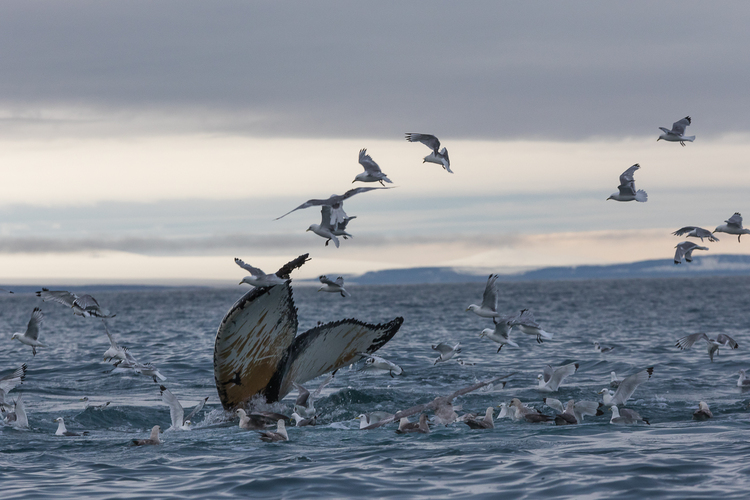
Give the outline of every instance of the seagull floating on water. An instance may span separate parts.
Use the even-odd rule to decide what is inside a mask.
[[[555,392],[559,387],[565,378],[576,373],[576,372],[579,367],[579,363],[573,363],[554,368],[550,365],[546,365],[542,374],[537,375],[538,385],[537,390],[548,392]]]
[[[386,419],[393,418],[393,414],[381,411],[374,411],[358,415],[355,419],[359,420],[359,426],[360,430],[367,429],[371,425],[375,424],[380,421]]]
[[[578,424],[584,421],[584,416],[596,416],[604,414],[598,409],[602,404],[595,401],[579,401],[577,402],[572,399],[568,401],[564,408],[562,402],[554,398],[544,398],[544,404],[561,413],[555,417],[555,425],[565,425]]]
[[[364,168],[364,172],[357,175],[352,183],[357,181],[366,182],[380,182],[381,185],[385,185],[382,182],[393,183],[381,170],[378,164],[366,153],[366,149],[361,149],[359,153],[359,163]]]
[[[40,327],[43,321],[44,315],[39,307],[33,309],[31,318],[28,323],[26,331],[22,333],[19,332],[12,335],[11,339],[17,339],[23,344],[31,346],[32,350],[32,355],[35,356],[37,347],[49,347],[38,340]]]
[[[282,279],[276,273],[268,274],[264,273],[261,269],[250,265],[238,258],[235,258],[235,263],[244,270],[249,271],[252,275],[244,277],[240,283],[240,285],[244,283],[257,287],[268,287],[283,284],[289,281],[289,279]]]
[[[706,247],[700,246],[693,242],[688,241],[684,241],[674,247],[676,248],[674,259],[674,264],[680,264],[683,257],[687,263],[692,262],[692,252],[695,250],[710,250]]]
[[[155,425],[152,429],[149,438],[145,439],[132,439],[132,446],[157,445],[162,443],[159,437],[159,433],[162,431],[159,425]]]
[[[693,413],[693,420],[703,421],[707,420],[713,417],[712,413],[707,405],[704,401],[700,401],[698,410]]]
[[[335,372],[327,377],[312,393],[303,386],[293,381],[293,386],[298,390],[299,394],[295,401],[294,411],[304,418],[312,418],[317,414],[314,405],[314,401],[320,394],[325,387],[334,379]]]
[[[706,341],[707,345],[707,351],[710,357],[710,361],[713,362],[714,353],[718,353],[719,347],[728,347],[732,349],[738,348],[738,343],[728,335],[722,334],[717,335],[716,339],[712,339],[705,333],[697,333],[688,335],[679,339],[675,345],[676,346],[683,350],[689,349],[694,343],[701,339]]]
[[[63,436],[77,436],[88,435],[88,430],[81,433],[77,433],[69,431],[66,428],[63,417],[59,417],[54,420],[58,423],[58,427],[54,435]]]
[[[673,235],[678,236],[682,236],[700,238],[703,243],[703,238],[707,238],[711,242],[716,242],[720,240],[714,236],[713,236],[712,232],[706,229],[700,227],[694,226],[685,226],[672,233]]]
[[[319,281],[324,285],[317,290],[320,291],[334,293],[339,293],[343,297],[350,297],[350,294],[345,290],[344,285],[344,278],[340,276],[334,281],[329,280],[325,275],[319,276]]]
[[[610,375],[610,386],[616,388],[619,386],[619,385],[624,379],[619,378],[613,370]]]
[[[493,419],[494,409],[493,407],[487,407],[485,415],[482,420],[470,417],[463,420],[471,429],[490,429],[494,428],[494,423]]]
[[[619,409],[616,405],[612,405],[610,409],[612,416],[610,420],[610,424],[636,424],[641,421],[649,425],[650,425],[649,421],[641,417],[637,411],[630,409]]]
[[[420,433],[429,434],[430,430],[429,426],[427,422],[427,416],[424,412],[420,416],[419,421],[415,423],[409,422],[408,418],[406,417],[401,418],[399,422],[399,426],[395,433],[401,434],[406,433]]]
[[[267,442],[289,441],[288,434],[286,430],[285,423],[283,419],[279,419],[277,422],[277,429],[275,432],[271,431],[267,431],[259,433],[259,437],[262,441]]]
[[[750,388],[750,380],[746,376],[746,371],[745,369],[741,369],[737,372],[739,373],[739,377],[737,382],[737,386],[741,388],[746,389]]]
[[[693,142],[696,136],[684,136],[686,128],[691,124],[691,116],[686,116],[685,118],[673,123],[672,129],[670,130],[663,127],[657,127],[663,131],[663,132],[656,141],[663,140],[671,142],[678,142],[683,146],[685,146],[685,141]]]
[[[515,409],[515,420],[525,420],[532,423],[546,422],[553,419],[553,417],[541,413],[534,409],[524,406],[518,398],[511,399],[511,404]]]
[[[89,403],[89,399],[86,395],[86,397],[80,398],[79,401],[84,402],[85,406],[86,409],[90,408],[96,410],[102,410],[111,404],[110,400],[102,404],[93,404]]]
[[[48,289],[44,288],[40,291],[36,291],[36,295],[44,301],[53,301],[72,308],[75,315],[86,317],[113,318],[115,315],[108,310],[101,307],[98,302],[93,296],[86,294],[79,296],[68,291],[51,291]]]
[[[738,242],[740,242],[740,239],[743,234],[750,234],[750,229],[745,229],[742,224],[743,220],[741,215],[739,212],[735,212],[729,219],[725,221],[725,224],[717,227],[713,232],[722,232],[734,235],[738,235]]]
[[[612,351],[615,347],[607,346],[601,346],[598,341],[594,341],[593,343],[596,351],[600,353],[604,353]]]
[[[618,192],[611,195],[607,200],[611,199],[617,201],[626,202],[630,201],[645,202],[648,200],[648,194],[643,190],[636,190],[633,176],[636,170],[640,169],[640,164],[634,164],[620,175],[620,184],[618,187]]]
[[[406,133],[405,139],[410,142],[420,142],[424,144],[432,150],[432,153],[424,158],[423,162],[430,162],[442,165],[445,170],[450,173],[453,173],[450,167],[450,162],[447,149],[444,147],[440,150],[440,141],[436,136],[428,134],[410,133]]]

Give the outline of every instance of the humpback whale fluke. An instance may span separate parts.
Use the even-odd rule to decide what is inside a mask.
[[[368,324],[355,319],[346,319],[320,325],[297,336],[298,321],[290,284],[285,283],[269,288],[253,288],[237,301],[224,317],[218,329],[214,349],[214,374],[220,400],[225,410],[232,410],[246,402],[258,393],[271,403],[280,400],[293,389],[293,382],[302,383],[352,363],[360,358],[362,353],[374,353],[395,335],[403,322],[402,316],[383,324]],[[292,271],[305,263],[308,255],[303,255],[283,266],[276,274],[286,279]],[[240,380],[241,384],[226,383]]]

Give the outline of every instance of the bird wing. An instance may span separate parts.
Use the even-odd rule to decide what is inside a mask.
[[[725,346],[727,346],[733,349],[735,349],[738,347],[738,343],[733,339],[727,335],[725,334],[720,334],[716,337],[716,341],[721,344]]]
[[[696,334],[691,334],[681,338],[676,342],[675,346],[676,346],[683,350],[688,349],[698,340],[701,339],[708,341],[708,336],[704,333],[694,333]]]
[[[691,116],[687,116],[679,121],[674,122],[672,128],[671,133],[679,135],[684,135],[687,126],[691,125]]]
[[[354,188],[349,190],[345,193],[338,198],[340,198],[339,202],[349,198],[357,194],[373,190],[387,189],[391,189],[391,187],[360,187]]]
[[[536,323],[532,311],[525,309],[515,318],[508,323],[513,326],[518,325],[522,325],[535,328],[539,327],[538,323]]]
[[[440,141],[436,136],[428,134],[410,133],[406,133],[405,137],[407,141],[412,142],[420,142],[424,144],[431,149],[437,154],[440,147]]]
[[[596,416],[600,403],[596,401],[579,401],[574,403],[574,412],[576,416],[577,420],[581,421],[583,419],[581,417],[586,415],[591,416]]]
[[[164,386],[160,384],[160,393],[162,397],[162,401],[170,407],[170,415],[172,423],[172,427],[176,429],[183,426],[184,422],[184,411],[182,406],[174,395]]]
[[[108,328],[106,321],[102,320],[104,324],[106,333],[110,341],[112,348],[117,349],[119,349],[119,345],[117,343],[114,339],[114,338],[109,331]]]
[[[579,367],[579,363],[573,363],[566,365],[562,366],[555,369],[550,380],[549,379],[548,385],[552,390],[556,390],[565,378],[575,373]]]
[[[307,201],[294,209],[279,217],[273,220],[278,220],[293,212],[297,210],[308,208],[312,206],[317,206],[329,204],[333,204],[335,201],[331,199],[338,197],[334,194],[331,198],[325,199],[312,199]]]
[[[694,246],[685,252],[685,258],[687,262],[692,262],[692,252],[695,250],[709,250],[707,249],[709,248],[701,246],[695,245]]]
[[[366,149],[361,149],[359,153],[359,162],[363,167],[366,172],[371,173],[380,173],[382,172],[378,164],[366,153]]]
[[[235,262],[238,266],[251,273],[251,275],[258,277],[262,277],[266,275],[262,270],[256,267],[250,265],[246,263],[242,260],[238,258],[234,258]]]
[[[45,288],[40,291],[36,291],[36,295],[42,298],[43,301],[51,301],[56,302],[69,307],[72,307],[74,302],[79,296],[67,291],[51,291]]]
[[[435,346],[432,346],[432,349],[437,351],[441,353],[441,354],[445,354],[450,352],[454,350],[453,349],[452,347],[442,342]]]
[[[630,398],[638,386],[639,385],[649,380],[653,371],[653,367],[650,367],[626,378],[621,382],[612,399],[612,405],[622,405]]]
[[[348,217],[347,215],[343,220],[337,223],[336,227],[336,231],[345,231],[348,224],[352,219],[356,218],[356,216]]]
[[[682,243],[680,244],[676,245],[675,249],[674,262],[678,265],[684,257],[686,252],[683,244]],[[683,243],[687,243],[688,242],[683,242]]]
[[[184,421],[188,421],[188,420],[192,421],[192,417],[196,415],[199,411],[201,411],[207,401],[209,397],[206,397],[198,403],[190,413],[184,419]]]
[[[43,321],[44,315],[40,308],[34,308],[25,333],[25,336],[33,340],[38,340],[39,333],[39,329]]]
[[[313,398],[317,398],[325,387],[333,380],[335,373],[331,373],[326,378],[315,390],[312,394],[311,394]]]
[[[84,310],[95,308],[100,308],[99,304],[93,296],[85,294],[78,297],[73,301],[73,305],[77,305],[79,307]]]
[[[306,388],[299,384],[293,381],[293,386],[298,390],[299,394],[295,401],[295,405],[307,407],[308,400],[310,393]]]
[[[344,279],[342,276],[338,276],[335,282],[336,286],[343,287],[344,283]]]
[[[6,394],[20,384],[25,379],[25,375],[27,370],[27,365],[28,364],[24,363],[10,374],[0,378],[0,390]]]
[[[620,194],[630,194],[635,195],[636,193],[635,185],[633,176],[635,171],[640,168],[640,164],[635,164],[621,174],[620,179],[620,184],[618,187]]]
[[[561,401],[555,398],[544,398],[544,403],[551,408],[561,413],[565,411],[565,409]]]
[[[700,228],[693,226],[685,226],[672,233],[673,235],[677,236],[681,236],[690,232],[696,229],[700,229]]]
[[[335,283],[329,279],[324,275],[322,275],[319,277],[319,281],[325,285],[334,286],[337,284]]]
[[[320,226],[327,229],[332,231],[337,225],[338,213],[334,214],[331,205],[323,205],[321,208],[321,221]],[[343,209],[344,208],[340,207],[336,210],[343,213]],[[345,218],[345,212],[344,215]]]
[[[496,311],[497,309],[498,291],[496,285],[496,280],[498,279],[498,275],[494,274],[490,274],[488,278],[485,289],[483,295],[482,308],[497,312]]]
[[[738,228],[742,228],[742,221],[743,221],[742,217],[739,212],[735,212],[729,219],[724,222],[728,224],[729,225],[734,226]]]

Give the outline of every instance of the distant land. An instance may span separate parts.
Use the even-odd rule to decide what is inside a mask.
[[[624,264],[602,265],[588,265],[565,267],[548,267],[511,274],[500,274],[499,281],[585,280],[590,279],[621,279],[716,276],[750,276],[750,255],[715,255],[713,256],[695,256],[693,262],[675,265],[671,259],[648,260]],[[362,285],[379,284],[417,284],[483,282],[489,273],[480,273],[446,267],[418,267],[420,268],[397,269],[368,272],[358,276],[345,276],[346,281]]]

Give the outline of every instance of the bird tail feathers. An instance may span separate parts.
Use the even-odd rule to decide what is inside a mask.
[[[638,190],[636,193],[635,200],[638,202],[645,202],[648,200],[648,196],[646,192],[643,190]]]

